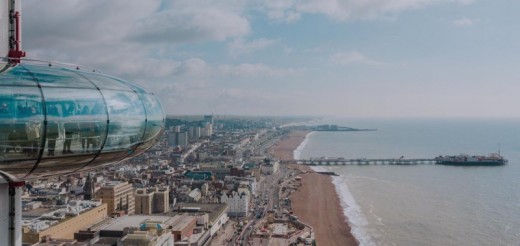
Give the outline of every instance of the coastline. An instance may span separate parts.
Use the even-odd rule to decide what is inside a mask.
[[[299,219],[313,227],[316,241],[318,245],[359,245],[359,242],[355,239],[345,216],[343,208],[331,176],[318,174],[308,166],[293,164],[288,164],[289,168],[297,169],[301,171],[302,185],[298,190],[290,196],[293,212]],[[294,160],[294,156],[298,156],[308,136],[312,132],[306,131],[292,131],[275,144],[272,149],[273,153],[277,159],[284,161],[289,161]]]

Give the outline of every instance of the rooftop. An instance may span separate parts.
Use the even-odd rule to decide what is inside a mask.
[[[176,208],[190,207],[191,208],[200,208],[200,211],[195,213],[199,213],[203,212],[208,213],[210,223],[213,223],[221,214],[225,212],[228,207],[228,205],[227,204],[219,203],[177,203]],[[184,213],[184,211],[178,211],[174,212],[170,212],[169,214],[175,215]]]
[[[171,221],[173,218],[169,216],[157,216],[137,215],[133,215],[129,216],[125,216],[116,218],[104,225],[100,227],[100,230],[115,231],[122,231],[128,227],[138,227],[144,222],[150,221],[159,222],[163,224],[170,224],[169,221]]]
[[[125,228],[132,227],[137,228],[141,226],[141,224],[148,223],[157,223],[172,226],[173,230],[180,230],[185,227],[195,219],[193,216],[182,214],[184,215],[166,216],[140,215],[122,216],[124,217],[115,218],[109,222],[99,228],[100,230],[111,231],[124,231]]]

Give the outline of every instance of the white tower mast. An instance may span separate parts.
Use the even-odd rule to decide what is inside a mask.
[[[0,56],[4,57],[0,62],[0,72],[11,66],[20,62],[20,58],[25,57],[25,53],[22,49],[21,36],[22,29],[21,16],[21,1],[17,0],[0,0]]]
[[[18,181],[12,176],[6,173],[0,171],[0,245],[18,246],[22,245],[21,214],[22,214],[21,203],[21,198],[22,190],[25,184],[24,181]],[[19,63],[21,58],[25,56],[25,52],[22,51],[21,40],[21,2],[16,0],[0,0],[0,73],[11,67]]]

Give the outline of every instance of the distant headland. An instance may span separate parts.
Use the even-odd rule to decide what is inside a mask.
[[[377,131],[377,129],[360,129],[348,127],[341,126],[335,125],[319,125],[317,126],[312,126],[311,125],[310,130],[315,131]]]

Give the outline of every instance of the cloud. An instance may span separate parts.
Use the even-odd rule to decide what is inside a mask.
[[[260,9],[261,9],[266,13],[267,17],[271,20],[290,23],[291,22],[295,22],[301,18],[301,13],[297,12],[294,8],[297,1],[293,0],[259,0],[258,3]]]
[[[341,0],[272,0],[263,2],[263,8],[269,18],[273,20],[291,22],[300,19],[302,14],[323,14],[333,19],[345,21],[355,19],[375,19],[399,13],[403,11],[440,3],[449,2],[465,5],[472,3],[472,0],[351,0],[347,1]]]
[[[235,57],[246,54],[250,54],[262,49],[263,49],[276,43],[278,41],[274,39],[270,39],[262,38],[248,42],[243,41],[245,40],[239,38],[234,40],[228,44],[229,51],[232,56]]]
[[[141,85],[157,94],[168,113],[202,113],[216,107],[220,112],[254,114],[322,112],[328,101],[319,103],[305,98],[306,93],[317,94],[316,89],[306,91],[306,86],[315,85],[314,72],[331,67],[327,62],[342,65],[359,64],[374,65],[385,64],[372,57],[356,51],[338,53],[329,56],[322,67],[314,67],[303,61],[297,61],[302,66],[309,66],[309,71],[285,65],[279,56],[244,56],[252,53],[275,48],[279,50],[279,55],[289,54],[297,58],[301,51],[306,58],[333,53],[333,45],[324,44],[316,49],[309,49],[308,42],[285,43],[292,39],[260,38],[267,31],[285,38],[283,23],[292,23],[311,15],[321,15],[333,20],[346,21],[360,19],[375,19],[434,4],[448,3],[471,4],[468,0],[261,0],[255,2],[239,0],[177,0],[173,1],[151,0],[88,0],[23,0],[23,45],[30,58],[53,60],[90,66],[107,73]],[[295,40],[301,40],[305,36],[294,36]],[[284,64],[282,68],[271,64]],[[253,28],[262,29],[258,34]]]
[[[212,101],[217,103],[211,104],[218,114],[218,112],[229,112],[229,109],[233,109],[233,114],[252,115],[269,115],[278,114],[281,112],[275,112],[271,109],[277,108],[283,111],[287,102],[283,100],[294,100],[293,97],[288,96],[288,93],[274,91],[264,88],[258,88],[254,90],[235,88],[225,88],[227,89],[216,90],[214,94],[210,95]],[[287,111],[285,115],[291,114],[293,112]]]
[[[50,0],[45,2],[34,0],[24,0],[22,8],[24,30],[23,43],[29,58],[73,63],[96,68],[98,70],[135,82],[144,84],[144,87],[157,89],[156,85],[179,83],[179,79],[186,81],[190,79],[200,81],[214,72],[212,67],[197,55],[183,55],[179,47],[183,42],[224,40],[230,38],[238,38],[250,32],[249,20],[243,15],[244,5],[234,0],[225,0],[216,2],[200,0],[194,1],[168,1],[152,0],[148,1],[136,0],[115,1],[93,0],[86,1],[78,0]]]
[[[385,63],[377,61],[376,61],[367,57],[363,54],[359,52],[355,51],[350,51],[352,52],[342,52],[336,53],[330,56],[329,59],[331,63],[341,65],[359,64],[372,65],[381,65]]]
[[[457,27],[467,27],[472,26],[478,22],[480,20],[478,19],[473,19],[465,17],[464,18],[458,19],[453,21],[452,24]]]
[[[91,0],[87,1],[77,0],[69,0],[65,1],[57,0],[42,1],[32,0],[24,0],[22,9],[24,44],[30,47],[48,47],[59,48],[65,45],[73,45],[82,46],[88,44],[97,44],[117,41],[127,34],[131,26],[129,24],[153,14],[160,5],[160,0],[141,1],[137,0],[119,1],[113,1]]]
[[[283,69],[275,68],[262,64],[254,64],[244,63],[237,65],[220,65],[218,68],[221,74],[229,76],[246,76],[244,77],[260,76],[264,77],[265,76],[269,77],[280,76],[292,75],[296,74],[301,71],[297,69]]]
[[[223,8],[214,8],[189,6],[185,8],[178,8],[175,4],[171,9],[165,10],[154,15],[146,19],[137,21],[132,27],[127,38],[131,40],[146,43],[169,43],[167,42],[179,43],[214,40],[221,41],[231,37],[240,37],[249,33],[251,28],[248,20],[239,13]]]
[[[210,71],[212,70],[210,66],[203,60],[199,58],[191,58],[184,61],[177,66],[174,71],[174,74],[179,75],[201,76],[207,75],[212,72]]]
[[[251,30],[250,24],[244,13],[245,5],[233,0],[225,0],[216,2],[207,0],[192,0],[170,1],[151,0],[147,1],[137,0],[114,1],[92,0],[87,1],[75,0],[62,1],[58,0],[41,1],[33,0],[23,1],[24,44],[30,47],[44,47],[61,48],[68,45],[79,48],[83,46],[105,44],[109,43],[116,44],[132,42],[147,44],[155,43],[169,45],[198,41],[221,41],[230,38],[237,38],[248,34]]]

